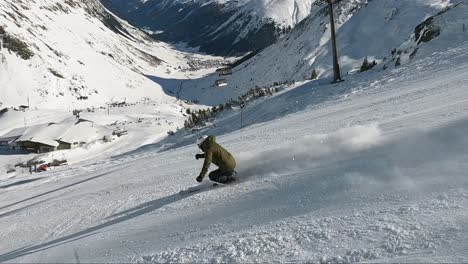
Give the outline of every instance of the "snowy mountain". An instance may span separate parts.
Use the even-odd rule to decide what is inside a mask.
[[[7,0],[0,3],[0,140],[6,133],[21,136],[20,130],[32,130],[36,133],[44,133],[48,136],[34,138],[34,144],[49,144],[48,150],[53,150],[59,137],[52,135],[47,127],[52,123],[60,124],[70,119],[77,121],[82,117],[96,126],[107,127],[111,132],[122,130],[128,131],[128,136],[103,140],[101,134],[98,141],[76,141],[77,149],[61,150],[49,154],[14,152],[4,155],[4,151],[8,152],[8,146],[13,147],[17,144],[8,139],[0,144],[7,149],[0,149],[0,178],[15,165],[36,159],[49,163],[55,159],[67,160],[69,164],[91,159],[104,158],[127,152],[165,137],[167,133],[183,126],[187,104],[175,98],[165,87],[167,80],[180,83],[180,79],[195,78],[205,75],[210,68],[225,62],[219,58],[176,51],[171,45],[155,41],[145,33],[113,15],[98,0],[71,0],[23,1]],[[17,168],[18,175],[28,170]]]
[[[421,58],[457,45],[468,39],[468,29],[467,2],[458,0],[400,1],[386,0],[378,1],[356,0],[343,0],[335,5],[340,63],[344,79],[350,74],[358,73],[366,57],[370,62],[375,61],[378,65],[374,70],[390,70],[413,59]],[[286,35],[275,43],[233,69],[233,75],[220,77],[216,75],[196,81],[190,91],[185,90],[181,95],[187,98],[195,97],[206,104],[217,104],[226,102],[230,98],[237,99],[239,95],[245,94],[249,89],[257,87],[270,87],[277,83],[300,82],[310,79],[314,70],[319,78],[326,78],[332,75],[332,62],[328,10],[326,4],[317,4],[312,6],[311,14]],[[213,84],[220,78],[225,78],[229,85],[221,89]]]
[[[193,134],[189,131],[177,134],[158,144],[146,146],[138,151],[107,159],[88,161],[36,175],[23,174],[0,181],[0,236],[9,243],[0,243],[0,262],[42,262],[189,263],[318,262],[345,263],[356,262],[389,263],[466,263],[468,259],[468,202],[467,177],[468,143],[466,133],[468,126],[468,40],[455,46],[409,62],[389,71],[350,75],[345,82],[332,85],[318,81],[306,83],[248,105],[242,115],[240,109],[235,109],[216,120],[216,124]],[[198,151],[194,143],[199,134],[217,135],[217,141],[234,155],[238,162],[239,181],[234,185],[213,187],[207,179],[199,186],[195,179],[203,163],[193,158]],[[185,196],[178,192],[196,186],[202,190]],[[240,129],[241,114],[245,127]],[[162,144],[167,151],[159,151]]]
[[[221,55],[237,55],[264,48],[274,42],[283,34],[288,31],[308,15],[315,0],[238,0],[234,1],[218,0],[149,0],[145,1],[139,0],[101,0],[107,7],[136,26],[147,29],[155,33],[154,37],[163,41],[176,42],[182,42],[191,47],[199,47],[199,51]]]
[[[324,4],[311,5],[311,14],[274,44],[233,65],[232,75],[220,76],[213,66],[220,66],[220,58],[175,51],[171,45],[153,41],[148,35],[110,14],[100,3],[93,0],[52,0],[34,1],[2,0],[0,4],[0,191],[0,263],[204,263],[468,263],[468,136],[468,5],[465,0],[341,0],[336,6],[340,58],[345,82],[330,84],[331,60],[327,10]],[[207,176],[200,184],[196,179],[204,162],[193,157],[201,152],[194,142],[202,135],[213,135],[236,159],[237,181],[230,185],[214,186]],[[15,138],[54,145],[68,143],[76,147],[42,154],[15,152],[2,145]],[[28,161],[33,159],[39,165],[66,159],[68,165],[54,166],[42,173],[29,173]],[[198,126],[166,133],[181,126],[187,117],[192,120],[206,116]],[[220,1],[216,4],[232,5],[277,3],[281,1]],[[115,101],[114,107],[88,109],[75,118],[70,109],[103,105]],[[217,105],[246,94],[245,104]],[[378,65],[365,72],[360,72],[365,57]],[[120,3],[135,10],[152,0]],[[25,105],[30,101],[32,108],[23,112],[2,107]],[[227,80],[227,86],[217,87],[214,82],[222,78]],[[179,0],[175,3],[215,3]],[[129,133],[118,137],[114,132],[123,130]],[[314,68],[318,79],[309,81]],[[173,1],[160,1],[170,7]]]
[[[0,53],[0,80],[1,84],[0,107],[24,105],[30,104],[32,108],[59,108],[68,110],[72,107],[81,107],[102,106],[112,102],[135,102],[147,97],[162,102],[170,100],[159,85],[145,76],[171,76],[177,79],[177,71],[182,78],[187,70],[193,70],[193,64],[212,59],[176,51],[169,45],[152,40],[147,34],[129,25],[109,12],[96,0],[79,1],[75,0],[21,1],[6,0],[0,2],[0,33],[3,44]]]

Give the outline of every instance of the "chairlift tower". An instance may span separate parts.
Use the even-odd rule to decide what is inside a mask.
[[[336,33],[334,16],[333,3],[334,0],[325,0],[328,2],[331,30],[332,49],[333,55],[333,64],[334,76],[333,83],[341,82],[343,81],[341,77],[340,68],[338,58],[338,53],[336,37]]]

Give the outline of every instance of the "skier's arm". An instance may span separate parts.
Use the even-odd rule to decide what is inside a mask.
[[[199,177],[204,178],[207,173],[210,166],[212,162],[212,152],[209,152],[205,154],[205,158],[204,162],[203,167],[199,176]]]
[[[198,159],[202,159],[206,158],[206,155],[204,154],[196,154],[195,157],[198,161]]]

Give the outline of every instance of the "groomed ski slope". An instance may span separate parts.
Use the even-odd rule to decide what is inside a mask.
[[[13,262],[273,262],[281,261],[384,262],[468,262],[468,179],[466,173],[468,169],[468,42],[459,47],[440,52],[388,72],[371,72],[347,77],[345,83],[330,85],[323,80],[308,83],[279,95],[248,106],[245,113],[246,127],[238,131],[239,114],[226,115],[224,120],[218,120],[216,127],[202,132],[220,135],[217,140],[238,158],[240,182],[232,186],[215,188],[185,196],[178,195],[180,190],[196,185],[195,179],[202,164],[192,157],[198,152],[193,143],[196,134],[183,140],[179,134],[163,142],[168,150],[157,153],[161,145],[147,146],[143,150],[111,159],[76,165],[42,174],[36,181],[22,184],[11,182],[9,187],[0,186],[0,261]]]

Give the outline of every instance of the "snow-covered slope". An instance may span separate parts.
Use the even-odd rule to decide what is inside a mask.
[[[298,83],[273,95],[247,104],[243,110],[236,108],[221,112],[212,124],[199,130],[180,131],[160,141],[161,132],[150,125],[166,115],[181,122],[183,103],[163,94],[141,104],[83,114],[85,118],[100,124],[119,123],[129,129],[130,135],[121,139],[123,147],[96,148],[86,154],[97,159],[82,161],[39,174],[18,173],[0,181],[0,262],[36,263],[41,262],[73,263],[104,262],[176,263],[329,262],[468,262],[468,162],[468,88],[468,38],[466,33],[467,5],[462,1],[423,0],[405,1],[342,1],[336,6],[340,25],[341,61],[346,72],[357,68],[365,55],[382,61],[376,70],[345,76],[346,82],[332,84],[326,79]],[[160,92],[180,92],[180,96],[214,105],[243,93],[253,86],[300,79],[314,68],[324,77],[330,76],[330,58],[324,6],[316,6],[312,15],[277,43],[235,69],[226,88],[211,87],[218,76],[182,81],[184,71],[175,73],[144,72]],[[213,134],[237,159],[238,180],[235,185],[213,188],[207,178],[200,186],[195,180],[203,163],[193,158],[199,150],[193,143],[200,134]],[[69,69],[69,60],[58,61],[59,55],[37,56],[43,38],[33,38],[37,43],[28,43],[27,28],[14,24],[12,1],[1,2],[2,14],[10,18],[6,30],[29,44],[35,55],[29,59],[23,44],[14,52],[2,50],[9,67],[24,67],[26,73],[60,64]],[[26,112],[10,111],[0,116],[0,132],[21,123],[70,118],[68,113],[37,110]],[[53,14],[59,28],[67,23],[62,17],[32,1],[23,2],[21,6],[28,13],[27,4],[38,7],[34,12],[45,12],[44,21]],[[105,77],[106,87],[114,86],[113,76],[126,78],[131,70],[122,62],[113,64],[112,69],[125,69]],[[128,54],[123,47],[118,55],[131,56],[139,46],[121,35],[122,47],[132,46]],[[75,39],[70,31],[59,32],[71,37],[56,43],[51,48],[59,47],[66,40],[68,48]],[[118,36],[103,27],[101,31],[108,32],[92,43]],[[202,191],[180,196],[180,191],[195,186]],[[61,100],[46,95],[44,100],[53,105]],[[140,71],[148,63],[143,59],[136,59]],[[148,125],[148,130],[132,133],[132,129]],[[140,91],[124,88],[130,98]],[[88,11],[76,7],[69,15]],[[168,50],[166,60],[179,56]],[[6,157],[13,162],[18,158],[7,153]],[[82,78],[95,78],[91,71]],[[94,15],[81,24],[96,20]],[[103,63],[100,72],[110,69]],[[137,151],[125,152],[143,144]],[[56,89],[62,85],[47,83]],[[146,138],[155,130],[155,138]],[[159,44],[150,44],[156,51]],[[112,153],[120,155],[107,158]]]
[[[356,0],[342,0],[336,6],[336,19],[338,26],[338,39],[340,62],[344,79],[349,78],[346,73],[356,73],[366,57],[371,61],[375,60],[379,65],[373,70],[393,69],[395,65],[407,63],[412,58],[422,58],[436,52],[455,46],[468,39],[468,2],[457,0],[399,1],[387,0],[378,1]],[[317,4],[312,7],[311,15],[305,19],[288,34],[249,60],[235,67],[231,76],[220,77],[216,75],[203,79],[192,85],[191,93],[187,88],[181,95],[188,98],[195,97],[208,104],[220,104],[231,98],[235,99],[252,87],[270,87],[275,83],[289,82],[294,81],[299,82],[310,78],[315,68],[318,78],[326,78],[332,75],[332,57],[330,40],[329,21],[327,6]],[[226,78],[228,86],[221,89],[213,85],[218,78]]]
[[[96,0],[80,1],[76,0],[60,1],[56,0],[38,1],[24,1],[2,0],[0,4],[0,33],[2,37],[3,47],[0,52],[0,80],[1,86],[0,107],[24,105],[28,105],[28,98],[32,108],[57,108],[69,110],[72,105],[76,107],[101,106],[114,101],[134,102],[146,97],[163,102],[169,100],[160,85],[148,79],[145,75],[170,76],[177,79],[176,75],[170,73],[190,69],[189,62],[202,59],[194,55],[177,52],[170,46],[153,40],[143,32],[132,27],[109,12]]]
[[[209,68],[222,62],[219,58],[179,52],[170,45],[155,41],[142,31],[135,28],[113,15],[96,0],[57,0],[31,1],[1,0],[0,6],[0,137],[16,128],[28,128],[53,122],[59,123],[66,119],[73,118],[74,110],[82,111],[81,116],[99,125],[105,126],[113,130],[124,129],[130,131],[128,136],[108,144],[101,145],[92,143],[74,150],[65,150],[49,155],[43,155],[36,158],[49,162],[52,158],[66,159],[71,163],[79,161],[107,157],[129,151],[145,144],[152,143],[167,135],[169,131],[182,127],[185,119],[185,103],[176,99],[166,91],[165,82],[170,81],[180,83],[179,79],[194,78],[205,74]],[[7,149],[0,150],[0,178],[18,163],[25,163],[34,158],[35,154],[25,155],[20,152],[11,151]],[[15,111],[20,105],[31,106],[27,111]],[[21,169],[17,168],[16,173],[21,174]],[[13,173],[6,177],[14,177]]]
[[[216,188],[202,187],[206,190],[181,197],[179,190],[196,185],[195,178],[202,164],[193,157],[198,151],[193,143],[197,135],[179,133],[162,144],[185,142],[164,152],[157,152],[163,145],[149,146],[142,151],[105,160],[79,164],[31,177],[24,176],[0,182],[0,236],[5,243],[0,243],[0,262],[185,262],[307,262],[468,262],[468,216],[467,165],[468,75],[468,41],[453,48],[446,49],[388,71],[349,76],[346,82],[334,85],[311,82],[248,106],[244,111],[245,128],[239,131],[240,111],[233,111],[217,121],[216,126],[198,133],[216,133],[219,142],[233,153],[238,161],[239,181],[236,185]]]
[[[155,37],[162,40],[174,42],[183,42],[192,47],[199,47],[200,51],[222,55],[241,54],[263,48],[273,43],[282,34],[288,31],[308,15],[315,0],[240,0],[236,1],[216,0],[150,0],[146,1],[136,0],[101,0],[106,6],[136,26],[147,28],[155,33]]]

